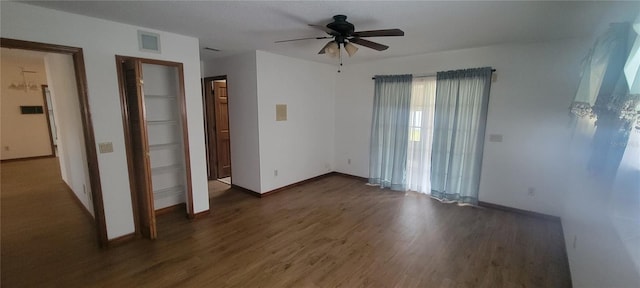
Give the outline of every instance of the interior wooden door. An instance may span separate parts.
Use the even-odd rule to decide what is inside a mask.
[[[207,172],[208,180],[213,180],[218,179],[216,155],[216,149],[215,106],[214,91],[213,84],[214,80],[204,79],[204,97],[205,127],[206,148],[207,162]]]
[[[222,178],[231,176],[231,165],[230,142],[228,111],[228,102],[226,81],[214,81],[213,84],[214,92],[216,121],[215,125],[216,135],[216,146],[217,166],[218,178]]]
[[[146,127],[145,106],[143,94],[143,85],[140,62],[132,59],[122,60],[121,65],[127,111],[127,115],[129,120],[129,135],[131,148],[131,152],[129,158],[133,166],[134,180],[134,187],[136,199],[136,204],[138,224],[141,233],[145,238],[155,239],[157,235],[152,183],[147,129]]]

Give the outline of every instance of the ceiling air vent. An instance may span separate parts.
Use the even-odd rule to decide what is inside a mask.
[[[159,53],[161,52],[160,45],[160,35],[156,33],[138,30],[138,34],[139,50],[146,52],[152,52]]]

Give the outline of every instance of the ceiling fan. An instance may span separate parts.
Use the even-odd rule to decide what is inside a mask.
[[[387,50],[389,46],[363,39],[361,38],[371,37],[404,36],[404,32],[399,29],[390,29],[363,31],[355,31],[354,25],[346,20],[348,16],[342,15],[333,16],[334,21],[325,26],[308,24],[310,26],[316,28],[325,32],[331,36],[315,37],[311,37],[277,41],[275,43],[314,39],[333,39],[322,48],[318,54],[327,54],[333,57],[341,57],[340,50],[341,45],[350,57],[355,54],[358,49],[354,44],[364,46],[379,51]]]

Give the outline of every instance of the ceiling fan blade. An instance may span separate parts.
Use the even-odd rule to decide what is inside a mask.
[[[381,51],[385,50],[389,48],[389,46],[366,40],[357,38],[352,38],[348,40],[350,41],[349,42],[363,46],[379,51]]]
[[[321,25],[308,24],[308,26],[313,27],[317,29],[321,30],[331,35],[335,35],[337,32],[325,26]]]
[[[331,36],[328,36],[324,37],[311,37],[303,38],[293,39],[285,40],[275,41],[274,43],[290,42],[293,41],[307,40],[314,39],[325,39],[334,38]]]
[[[355,32],[351,35],[353,36],[358,37],[374,37],[395,36],[404,36],[404,32],[402,30],[398,29],[386,29],[382,30],[378,30],[362,31]]]

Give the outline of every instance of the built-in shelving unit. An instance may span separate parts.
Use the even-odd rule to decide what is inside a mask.
[[[142,63],[142,73],[144,81],[144,96],[151,168],[152,187],[154,196],[154,208],[157,210],[185,202],[186,180],[186,173],[184,157],[184,147],[182,135],[182,127],[179,115],[179,106],[176,102],[179,89],[178,70],[174,67]]]

